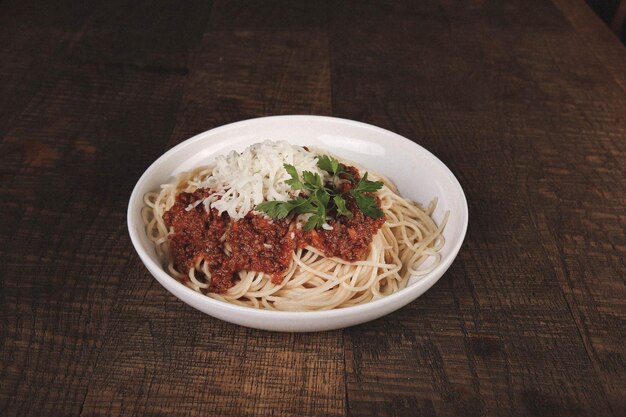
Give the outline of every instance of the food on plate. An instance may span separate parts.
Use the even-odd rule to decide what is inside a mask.
[[[371,301],[393,293],[405,287],[411,275],[423,275],[431,271],[441,260],[440,250],[444,244],[442,233],[448,216],[438,225],[431,217],[436,205],[436,198],[427,207],[402,198],[389,180],[341,160],[324,151],[280,142],[264,141],[242,151],[216,157],[215,163],[180,174],[173,182],[162,185],[160,190],[145,194],[142,215],[148,234],[169,273],[190,288],[216,299],[245,306],[273,310],[299,311],[322,310],[347,307]]]

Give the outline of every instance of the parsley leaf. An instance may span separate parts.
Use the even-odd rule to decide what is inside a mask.
[[[321,227],[325,222],[325,218],[322,218],[318,215],[314,215],[309,218],[304,227],[305,230],[311,230],[315,228]]]
[[[301,197],[299,197],[295,199],[288,202],[287,202],[290,206],[292,210],[296,210],[300,209],[308,204],[308,200]]]
[[[287,217],[287,216],[293,208],[292,204],[290,202],[274,201],[268,201],[258,204],[255,209],[255,210],[266,213],[269,217],[274,218],[281,219]]]
[[[315,197],[322,206],[326,207],[328,204],[330,199],[330,195],[328,191],[323,188],[321,188],[315,191]]]
[[[376,219],[382,217],[383,213],[376,201],[375,197],[365,194],[359,192],[354,189],[349,192],[355,199],[356,204],[363,213],[368,216]]]
[[[289,175],[290,175],[291,179],[285,180],[286,184],[290,185],[291,188],[295,190],[303,189],[304,187],[301,181],[300,180],[298,173],[296,169],[293,165],[287,164],[282,165]]]
[[[368,173],[366,172],[362,178],[358,182],[354,190],[361,192],[375,192],[383,186],[383,182],[379,181],[374,182],[367,180]]]
[[[304,188],[312,192],[318,189],[323,187],[321,177],[317,173],[313,173],[309,171],[305,171],[302,173],[304,181]]]
[[[355,201],[358,208],[366,215],[373,218],[381,218],[383,214],[374,195],[369,194],[380,189],[384,184],[379,181],[369,181],[367,171],[360,180],[356,181],[349,171],[334,158],[324,155],[318,158],[317,166],[332,176],[331,180],[325,185],[319,174],[308,171],[304,171],[301,178],[294,166],[289,164],[283,165],[290,177],[286,182],[293,190],[303,190],[304,194],[290,201],[268,201],[257,205],[256,210],[265,213],[270,217],[281,219],[286,217],[292,213],[296,215],[305,214],[310,214],[304,227],[306,231],[321,227],[326,223],[327,213],[335,211],[338,215],[352,218],[353,214],[347,207],[345,196],[349,194]],[[342,193],[336,185],[342,181],[347,181],[355,185],[352,189]]]
[[[294,208],[294,212],[297,214],[315,213],[316,209],[313,205],[308,199],[298,198],[297,200],[293,200],[293,201],[297,201],[298,203]]]
[[[337,208],[337,212],[339,215],[343,215],[349,218],[352,218],[353,216],[352,212],[348,209],[347,210],[345,199],[339,195],[334,195],[333,200]]]
[[[334,158],[324,155],[322,156],[318,157],[318,161],[317,166],[321,169],[335,176],[339,174],[343,170],[340,165],[339,161]]]

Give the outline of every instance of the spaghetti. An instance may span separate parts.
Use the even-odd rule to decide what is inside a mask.
[[[161,186],[160,192],[150,192],[145,195],[142,215],[148,237],[154,242],[157,253],[163,261],[168,273],[191,288],[212,298],[239,305],[270,310],[299,311],[325,310],[352,306],[381,298],[404,288],[412,275],[423,276],[439,265],[444,239],[442,233],[448,214],[438,226],[431,217],[436,205],[436,199],[425,207],[401,197],[389,181],[381,177],[369,176],[384,182],[376,192],[366,194],[374,196],[384,217],[373,219],[366,217],[348,194],[347,207],[354,215],[340,216],[336,210],[329,213],[321,227],[307,231],[302,227],[310,215],[289,215],[282,219],[271,219],[253,209],[264,200],[285,201],[306,196],[306,192],[284,187],[286,175],[283,163],[302,164],[310,172],[316,167],[310,160],[322,157],[304,148],[281,143],[266,142],[247,152],[221,157],[214,164],[179,175],[175,181]],[[346,164],[341,164],[353,177],[360,178],[360,171]],[[278,162],[261,152],[266,149],[279,155]],[[191,240],[195,233],[203,237],[202,243]],[[192,217],[197,219],[186,223],[176,220]],[[187,263],[183,257],[186,251],[191,254]],[[345,179],[339,181],[347,191]],[[237,258],[237,254],[247,254],[245,258]],[[343,244],[344,250],[335,246]]]

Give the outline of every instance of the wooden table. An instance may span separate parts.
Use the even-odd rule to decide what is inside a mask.
[[[423,1],[413,5],[379,2],[210,2],[86,1],[44,2],[9,0],[0,3],[0,252],[0,415],[5,416],[454,416],[626,416],[626,267],[626,50],[581,0]],[[131,189],[145,168],[168,148],[199,132],[242,119],[275,114],[319,114],[355,119],[390,129],[425,146],[449,166],[463,185],[471,208],[467,239],[454,265],[432,289],[410,305],[380,320],[343,330],[312,334],[281,334],[253,330],[218,321],[187,306],[164,290],[143,267],[128,239],[125,210]]]

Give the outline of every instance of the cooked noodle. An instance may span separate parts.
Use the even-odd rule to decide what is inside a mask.
[[[142,215],[148,237],[154,242],[157,253],[164,263],[168,273],[191,288],[215,299],[244,306],[271,310],[298,311],[324,310],[347,307],[375,300],[393,293],[406,286],[411,275],[422,276],[429,273],[439,264],[441,257],[440,250],[444,244],[442,232],[448,217],[448,212],[439,226],[430,218],[437,204],[436,198],[426,207],[402,198],[388,180],[381,178],[385,184],[377,193],[386,221],[373,237],[370,250],[365,259],[352,263],[336,257],[328,258],[319,250],[311,246],[294,250],[290,267],[284,272],[281,284],[272,283],[271,275],[260,272],[248,271],[238,271],[238,281],[224,294],[208,292],[209,284],[205,278],[211,276],[205,261],[200,258],[186,275],[175,269],[169,250],[169,237],[174,231],[166,226],[162,216],[174,205],[176,196],[182,192],[194,192],[211,175],[212,167],[207,166],[182,174],[173,182],[161,186],[160,192],[150,192],[145,195]],[[196,272],[201,272],[202,279],[196,277]]]

